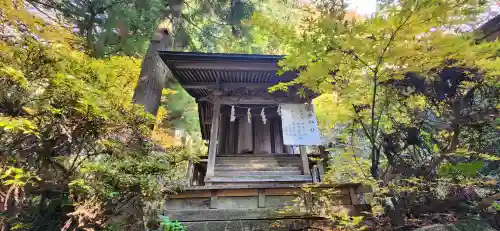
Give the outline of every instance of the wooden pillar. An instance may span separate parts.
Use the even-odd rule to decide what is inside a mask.
[[[312,177],[313,183],[317,183],[320,182],[320,178],[318,172],[319,172],[318,169],[317,165],[314,165],[312,169]]]
[[[236,139],[237,141],[237,147],[236,152],[239,153],[250,152],[254,151],[253,146],[253,128],[252,124],[247,122],[247,120],[246,116],[241,118],[240,118],[236,121],[238,122],[237,135]]]
[[[299,147],[301,159],[302,161],[303,171],[303,175],[310,175],[309,161],[308,158],[306,148],[306,146],[302,145],[299,146]]]
[[[193,161],[189,160],[187,166],[186,178],[186,182],[187,186],[192,186],[194,171],[194,166]]]
[[[258,189],[258,208],[265,208],[266,206],[265,197],[266,197],[265,193],[265,189]]]
[[[325,174],[324,167],[324,161],[322,158],[320,161],[319,159],[318,165],[319,177],[320,181],[324,181],[323,180]]]
[[[357,195],[355,188],[351,186],[349,186],[349,193],[351,201],[352,206],[353,205],[357,205],[360,204],[360,201]]]
[[[219,92],[214,92],[213,109],[210,138],[209,144],[209,148],[207,166],[207,172],[205,176],[210,177],[214,176],[215,161],[217,149],[218,136],[219,132],[218,133],[220,121],[220,97],[221,93]]]
[[[211,195],[209,208],[212,209],[216,209],[217,207],[217,198],[218,200],[217,191],[215,190],[211,190]]]
[[[302,145],[300,145],[299,148],[301,158],[303,166],[303,175],[309,175],[311,174],[309,166],[309,159],[308,159],[306,146]],[[308,105],[311,106],[312,106],[312,100],[310,99],[308,99]]]

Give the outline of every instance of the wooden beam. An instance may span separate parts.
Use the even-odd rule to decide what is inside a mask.
[[[185,62],[179,61],[175,63],[175,67],[182,70],[183,69],[200,69],[223,70],[242,70],[249,71],[247,70],[264,71],[277,71],[280,67],[275,63],[266,63],[244,62],[220,62],[214,61],[194,62],[196,63],[190,62]]]
[[[220,104],[226,104],[230,105],[237,104],[257,104],[270,105],[274,104],[291,103],[302,103],[306,102],[305,99],[296,98],[282,97],[272,97],[250,96],[246,97],[226,96],[222,96],[220,99]],[[203,100],[206,101],[211,101],[209,100]]]
[[[265,195],[270,196],[274,196],[293,195],[299,195],[301,189],[300,185],[299,187],[293,188],[268,188],[264,189],[265,191]]]
[[[199,190],[201,191],[190,191],[180,192],[179,194],[170,196],[170,198],[180,199],[189,198],[210,198],[211,196],[211,192],[207,190],[203,191]]]
[[[217,149],[218,136],[219,132],[218,133],[220,121],[220,97],[221,93],[219,92],[214,92],[214,103],[213,108],[212,123],[210,136],[208,157],[207,170],[206,177],[209,177],[214,176],[215,161]]]
[[[272,106],[274,105],[259,105],[250,107],[251,109],[250,114],[251,112],[252,117],[259,117],[260,119],[262,107],[266,107],[265,111],[266,117],[267,119],[271,119],[278,116],[277,110],[278,106],[279,105]],[[244,108],[236,106],[234,110],[234,114],[236,117],[240,116],[244,116],[246,119],[246,116],[248,112],[248,108]],[[224,115],[231,115],[231,111],[232,111],[231,105],[222,105],[221,108],[221,114]]]
[[[259,189],[229,189],[227,190],[217,190],[217,196],[220,197],[246,197],[257,196],[259,195],[258,192]]]
[[[300,147],[299,145],[300,154],[302,162],[303,170],[303,175],[311,175],[309,165],[309,160],[307,155],[306,146],[302,145]]]
[[[212,82],[208,82],[210,83],[197,83],[183,84],[182,87],[186,89],[216,89],[220,88],[223,89],[235,89],[242,88],[257,89],[262,88],[262,89],[271,87],[272,86],[276,84],[270,83],[222,83],[218,85]]]
[[[252,209],[212,209],[208,212],[204,212],[203,210],[197,209],[165,210],[166,215],[170,218],[183,222],[188,222],[192,221],[198,223],[201,221],[207,224],[212,223],[207,221],[236,221],[240,223],[247,220],[264,220],[286,218],[294,218],[296,219],[309,218],[313,217],[304,211],[295,210],[280,212],[278,212],[276,208],[272,209],[258,208]],[[220,227],[206,229],[207,226],[203,226],[206,228],[196,229],[197,230],[221,230]],[[240,230],[238,224],[238,229],[233,229],[229,228],[228,230]],[[354,210],[354,206],[351,206],[352,210]],[[328,209],[334,209],[333,207]]]

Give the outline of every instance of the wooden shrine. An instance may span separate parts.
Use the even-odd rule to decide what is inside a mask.
[[[302,185],[320,181],[324,166],[319,162],[312,161],[310,157],[322,157],[317,153],[308,153],[307,145],[320,145],[320,139],[315,116],[311,101],[316,95],[301,86],[290,86],[287,91],[269,92],[268,88],[281,82],[288,82],[297,77],[298,72],[288,72],[278,75],[278,62],[284,56],[268,55],[214,54],[161,51],[159,54],[176,79],[189,94],[196,99],[202,136],[209,144],[207,159],[190,165],[187,176],[187,189],[166,201],[166,215],[188,225],[188,230],[269,230],[270,221],[284,221],[303,222],[305,217],[315,217],[304,211],[314,204],[311,195],[307,196],[301,189]],[[361,204],[358,196],[365,191],[359,184],[320,187],[340,187],[339,208],[355,212]],[[292,213],[276,213],[279,209],[293,205],[297,196],[302,196],[307,203],[302,203]],[[303,91],[305,97],[300,97],[298,91]]]

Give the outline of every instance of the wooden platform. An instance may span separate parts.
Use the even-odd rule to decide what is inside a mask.
[[[232,230],[245,230],[249,228],[253,230],[288,230],[270,226],[277,222],[293,222],[296,226],[296,222],[324,220],[324,216],[314,207],[317,203],[314,192],[333,189],[332,198],[333,205],[330,209],[356,216],[361,211],[367,208],[366,205],[361,204],[360,199],[369,189],[358,184],[331,185],[323,184],[298,184],[258,183],[260,184],[224,185],[198,186],[187,188],[182,192],[169,198],[165,204],[166,209],[165,213],[169,218],[178,220],[188,226],[187,230],[228,230],[227,227],[238,227]],[[301,190],[303,186],[313,187],[312,191]]]

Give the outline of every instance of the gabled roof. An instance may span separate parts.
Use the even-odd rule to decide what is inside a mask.
[[[500,37],[500,15],[498,15],[493,18],[489,20],[485,23],[479,27],[478,31],[483,34],[482,35],[482,39],[484,39],[488,41],[492,41],[499,37]]]
[[[299,97],[296,93],[302,86],[291,86],[287,92],[277,92],[269,93],[266,89],[280,82],[287,82],[296,78],[299,72],[286,72],[280,75],[278,73],[279,67],[278,62],[285,57],[281,55],[228,54],[212,53],[182,52],[160,51],[159,55],[177,80],[188,93],[197,100],[201,131],[203,139],[209,140],[212,115],[212,105],[208,100],[214,90],[221,90],[224,97],[233,98],[251,98],[254,96],[264,96],[268,99],[285,99],[279,102],[306,102],[306,100]],[[318,95],[306,90],[310,99]]]
[[[279,69],[278,62],[285,56],[279,55],[230,54],[210,53],[184,52],[160,51],[159,54],[177,80],[186,90],[190,95],[197,99],[208,96],[214,89],[219,88],[227,90],[226,96],[232,96],[231,89],[236,90],[243,87],[250,87],[267,89],[267,88],[280,82],[285,82],[293,80],[297,76],[297,72],[287,72],[282,75],[276,75]]]

